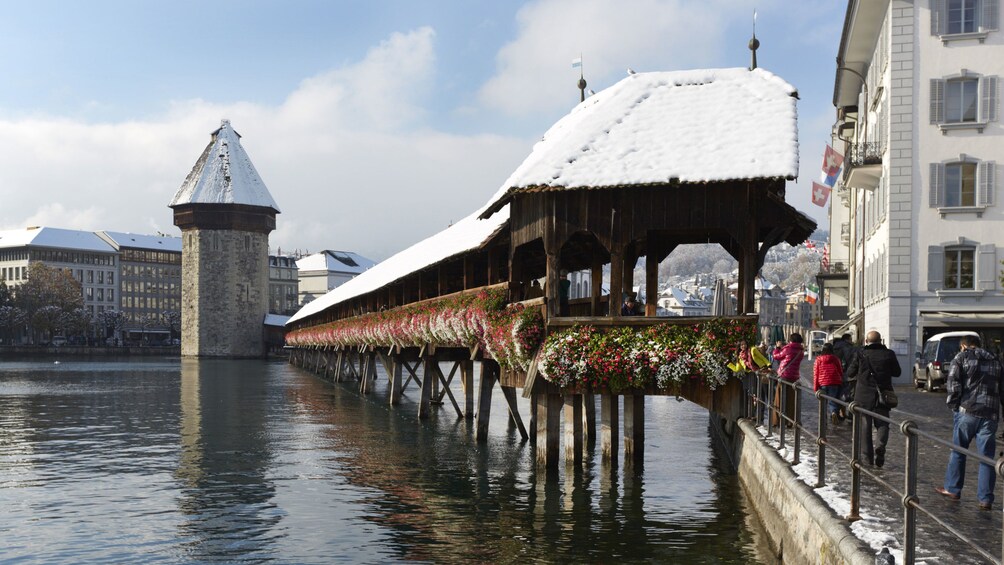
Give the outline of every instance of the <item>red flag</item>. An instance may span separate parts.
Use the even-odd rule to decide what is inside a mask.
[[[830,187],[818,183],[812,182],[812,203],[825,208],[831,189]]]

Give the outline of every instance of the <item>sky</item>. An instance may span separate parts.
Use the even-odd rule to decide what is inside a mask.
[[[757,9],[758,64],[799,89],[800,175],[787,189],[787,201],[825,227],[826,210],[810,203],[810,185],[817,177],[834,116],[832,98],[835,60],[847,0],[438,0],[150,1],[0,2],[0,77],[0,230],[43,226],[180,235],[167,205],[223,119],[229,119],[281,211],[270,239],[273,251],[348,250],[378,261],[447,227],[484,204],[532,149],[534,141],[578,102],[578,71],[570,62],[581,55],[588,88],[598,91],[621,80],[629,67],[637,72],[749,66],[748,43]]]

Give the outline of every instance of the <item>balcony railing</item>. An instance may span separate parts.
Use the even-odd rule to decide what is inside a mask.
[[[883,149],[882,144],[878,142],[861,142],[851,144],[847,160],[849,167],[857,167],[871,165],[881,165]]]

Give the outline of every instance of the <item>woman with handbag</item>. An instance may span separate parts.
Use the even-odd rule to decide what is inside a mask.
[[[891,410],[897,402],[891,379],[901,375],[901,368],[895,354],[881,343],[881,335],[876,331],[869,331],[866,337],[865,345],[852,360],[847,373],[856,376],[856,385],[854,391],[854,402],[860,407],[885,417],[889,416]],[[889,423],[882,420],[875,420],[871,417],[863,416],[860,437],[863,447],[864,458],[870,464],[880,467],[884,466],[886,446],[889,434]]]

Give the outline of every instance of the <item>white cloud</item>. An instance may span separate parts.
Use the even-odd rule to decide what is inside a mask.
[[[423,126],[423,104],[435,79],[434,31],[427,27],[407,33],[396,33],[369,51],[361,61],[307,78],[278,107],[247,103],[219,104],[203,100],[177,101],[161,116],[143,121],[93,124],[52,116],[0,121],[0,229],[20,228],[30,224],[85,229],[105,229],[149,233],[158,229],[176,233],[168,203],[195,162],[221,118],[229,118],[243,137],[241,141],[282,210],[270,242],[287,250],[332,248],[354,250],[378,260],[445,227],[485,202],[531,148],[527,140],[484,135],[451,135]]]
[[[585,79],[592,85],[607,84],[609,79],[619,80],[629,67],[639,71],[718,66],[726,23],[738,17],[750,18],[752,3],[744,0],[709,0],[702,2],[678,0],[627,0],[616,2],[605,0],[540,0],[524,6],[517,15],[519,31],[516,38],[501,49],[497,57],[497,73],[481,88],[480,99],[486,106],[517,115],[565,106],[574,99],[577,74],[570,66],[571,60],[583,54]]]

